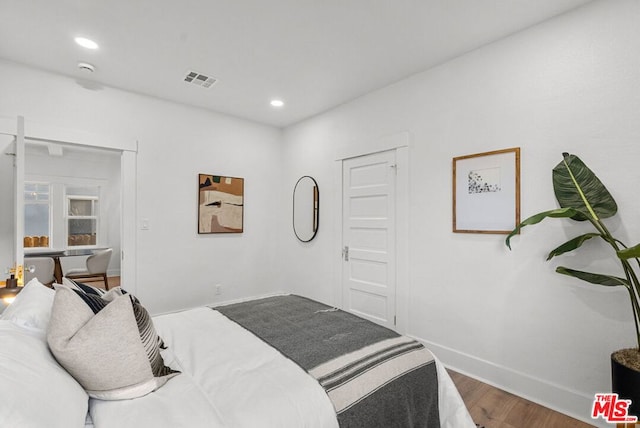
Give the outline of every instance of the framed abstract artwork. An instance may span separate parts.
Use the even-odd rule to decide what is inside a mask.
[[[198,234],[223,233],[243,233],[244,182],[244,178],[240,178],[203,174],[199,174],[198,183]]]
[[[457,157],[453,158],[453,233],[475,233],[508,234],[520,223],[520,147],[500,150]]]

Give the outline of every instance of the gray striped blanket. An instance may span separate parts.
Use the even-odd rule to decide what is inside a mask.
[[[295,362],[317,380],[327,393],[335,409],[340,427],[394,428],[411,427],[439,427],[438,400],[438,389],[435,362],[430,352],[417,341],[348,313],[299,296],[290,295],[267,298],[215,308],[224,315],[251,332]]]

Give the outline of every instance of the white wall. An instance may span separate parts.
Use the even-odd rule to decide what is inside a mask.
[[[613,233],[631,244],[640,241],[640,226],[637,221],[640,204],[636,189],[640,179],[640,120],[640,1],[620,0],[598,2],[470,53],[285,130],[285,182],[293,183],[298,176],[309,174],[318,180],[321,193],[321,225],[317,239],[306,245],[298,243],[286,223],[281,252],[289,262],[285,275],[289,290],[327,302],[336,301],[332,287],[335,255],[341,248],[334,240],[335,185],[334,154],[403,131],[410,132],[410,297],[408,333],[426,342],[445,362],[458,369],[588,421],[594,393],[610,390],[609,354],[616,349],[635,344],[629,302],[624,290],[599,288],[554,273],[555,266],[561,263],[572,267],[617,272],[617,266],[599,243],[591,243],[578,257],[568,256],[557,261],[545,262],[547,252],[585,227],[554,219],[527,230],[513,241],[514,251],[508,252],[502,235],[455,234],[451,232],[451,162],[455,156],[518,146],[522,148],[522,217],[556,207],[550,171],[562,158],[562,151],[578,154],[604,181],[620,205],[620,215],[608,222]]]
[[[139,144],[137,159],[137,218],[148,218],[150,230],[137,230],[137,294],[151,312],[158,313],[223,300],[262,294],[274,283],[279,261],[276,251],[278,208],[274,203],[281,181],[281,133],[278,129],[110,88],[84,85],[71,79],[2,61],[0,65],[0,117],[24,116],[28,121],[87,132],[125,141],[137,140]],[[245,202],[244,233],[231,235],[197,235],[197,181],[198,173],[226,175],[245,178]],[[5,180],[10,180],[12,172],[8,169],[0,171],[2,199],[8,198]],[[11,236],[3,232],[0,236],[0,248],[11,247]],[[221,296],[214,296],[214,285],[219,283],[223,286]]]

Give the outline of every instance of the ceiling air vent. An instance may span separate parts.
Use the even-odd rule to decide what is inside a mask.
[[[204,87],[205,88],[209,88],[214,85],[218,81],[215,78],[202,74],[193,71],[189,71],[184,78],[184,81],[195,85]]]

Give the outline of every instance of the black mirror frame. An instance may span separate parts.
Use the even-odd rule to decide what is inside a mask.
[[[319,188],[316,180],[310,176],[306,175],[299,178],[294,187],[293,194],[293,205],[292,209],[293,213],[293,217],[292,224],[294,233],[299,241],[304,242],[309,242],[313,240],[317,234],[319,227],[319,203],[320,205],[319,196]],[[298,234],[296,230],[295,217],[295,201],[296,191],[301,181],[306,178],[312,180],[314,187],[314,205],[313,210],[314,214],[313,231],[313,235],[308,239],[302,239]]]

